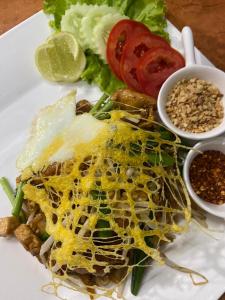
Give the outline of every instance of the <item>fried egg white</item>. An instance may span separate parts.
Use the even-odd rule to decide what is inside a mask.
[[[106,125],[104,122],[99,121],[89,114],[85,114],[77,116],[75,114],[75,90],[65,97],[57,101],[56,103],[41,110],[34,121],[29,139],[17,160],[17,168],[21,171],[28,167],[32,167],[34,171],[39,169],[43,166],[55,162],[61,162],[73,158],[75,155],[77,145],[90,142],[103,130]]]

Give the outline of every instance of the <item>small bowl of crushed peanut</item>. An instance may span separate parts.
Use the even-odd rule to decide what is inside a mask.
[[[220,135],[225,132],[225,73],[222,71],[213,67],[200,65],[195,64],[195,58],[192,33],[190,27],[186,27],[182,30],[185,51],[186,65],[184,68],[179,70],[170,76],[163,85],[159,94],[157,103],[159,115],[162,121],[167,127],[178,135],[185,138],[193,140],[202,140],[212,138]]]
[[[187,67],[179,71],[172,75],[162,88],[159,95],[158,104],[158,112],[163,123],[175,133],[182,137],[193,140],[201,140],[215,137],[224,133],[225,131],[225,73],[212,67],[202,66],[196,66]]]
[[[198,205],[203,209],[208,212],[219,217],[225,218],[225,137],[221,137],[211,140],[200,142],[195,145],[193,149],[189,151],[184,164],[183,173],[184,180],[186,184],[189,193],[194,202]]]

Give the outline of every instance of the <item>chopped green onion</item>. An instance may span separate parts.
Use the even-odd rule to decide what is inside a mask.
[[[98,113],[109,112],[113,107],[113,102],[110,100],[108,100],[105,104],[100,110]]]
[[[24,196],[22,188],[23,188],[24,184],[24,182],[21,182],[18,186],[17,193],[15,199],[15,200],[12,211],[12,215],[17,216],[17,218],[20,214],[22,206],[23,200],[23,196]]]
[[[92,108],[90,112],[93,116],[99,120],[109,119],[110,117],[110,115],[106,112],[109,112],[113,107],[113,102],[110,100],[108,95],[107,94],[103,94],[101,98],[98,101]]]
[[[92,108],[90,111],[91,114],[93,115],[100,110],[102,106],[108,98],[109,96],[107,94],[103,94],[99,100],[97,102]]]
[[[0,184],[2,187],[5,193],[9,199],[13,207],[15,199],[15,195],[13,190],[9,183],[9,182],[5,177],[1,177],[3,178],[0,178]]]

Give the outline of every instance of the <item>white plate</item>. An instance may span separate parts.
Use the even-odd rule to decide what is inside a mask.
[[[15,167],[16,157],[26,138],[31,121],[38,110],[42,107],[53,102],[66,93],[69,87],[57,84],[49,84],[40,77],[34,66],[34,50],[49,35],[48,20],[41,11],[0,38],[0,172],[0,176],[7,176],[14,184],[17,173]],[[129,293],[129,281],[125,290],[127,299],[174,300],[216,300],[225,290],[225,239],[224,234],[217,240],[211,238],[202,232],[194,224],[188,233],[178,238],[174,244],[169,246],[168,253],[169,257],[178,263],[193,269],[205,275],[209,281],[208,285],[200,286],[193,286],[189,276],[170,269],[166,267],[153,266],[146,276],[139,297],[134,297]],[[0,239],[0,300],[57,300],[54,296],[47,295],[41,292],[41,287],[51,280],[50,275],[39,262],[23,249],[21,245],[13,239]],[[84,83],[77,83],[78,91],[78,97],[96,100],[100,94],[98,88],[89,86]],[[0,190],[0,216],[10,215],[11,207],[4,194]],[[182,52],[180,34],[176,28],[168,24],[172,39],[172,44]],[[209,217],[213,228],[225,230],[224,221]],[[78,300],[87,299],[87,297],[62,291],[63,297],[67,296],[69,300]],[[209,61],[196,50],[198,63],[210,65]]]

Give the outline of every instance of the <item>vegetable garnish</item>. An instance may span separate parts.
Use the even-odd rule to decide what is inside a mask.
[[[76,38],[72,34],[65,32],[61,32],[53,35],[48,38],[47,41],[36,49],[35,58],[36,65],[39,71],[44,78],[51,81],[73,82],[79,79],[85,67],[86,63],[86,59],[84,53],[77,42]]]
[[[165,15],[165,2],[162,0],[148,0],[148,3],[144,0],[125,0],[127,1],[121,0],[44,0],[44,9],[45,13],[53,15],[54,19],[51,23],[52,26],[58,30],[60,29],[61,25],[61,20],[64,15],[66,10],[70,8],[71,5],[79,4],[106,5],[114,8],[120,13],[127,16],[131,19],[133,19],[143,23],[148,27],[155,33],[168,39],[168,33],[164,30],[167,26]]]
[[[84,53],[86,54],[87,62],[86,68],[82,74],[81,75],[81,79],[88,82],[90,84],[94,83],[98,85],[100,89],[109,95],[116,91],[117,90],[125,87],[125,85],[122,81],[118,80],[114,74],[111,71],[108,65],[103,62],[103,61],[99,59],[98,55],[93,54],[92,51],[88,50]]]
[[[169,76],[178,69],[184,66],[184,61],[181,56],[173,49],[168,45],[168,35],[165,31],[166,27],[165,10],[164,1],[158,0],[150,0],[147,5],[144,0],[138,1],[110,1],[106,0],[94,1],[85,0],[81,1],[63,0],[61,2],[48,0],[44,2],[44,9],[46,13],[53,14],[55,19],[50,23],[54,28],[67,34],[71,34],[85,53],[87,60],[87,64],[83,73],[84,59],[81,63],[75,56],[73,60],[73,66],[69,61],[69,57],[62,53],[65,46],[62,42],[56,47],[48,43],[38,48],[36,59],[39,70],[47,80],[73,82],[80,78],[88,82],[97,84],[101,90],[110,95],[118,89],[126,86],[140,92],[144,92],[153,97],[157,97],[160,87],[167,78]],[[65,65],[70,66],[70,68],[60,70],[63,60]],[[153,57],[147,53],[156,48],[158,49],[154,53]],[[37,60],[40,55],[41,59]],[[150,68],[147,67],[151,64]]]
[[[168,34],[165,30],[167,26],[165,16],[165,5],[163,0],[149,0],[147,4],[145,0],[126,1],[120,0],[96,0],[91,1],[87,0],[77,1],[79,0],[58,0],[54,1],[50,0],[44,0],[44,11],[48,14],[54,15],[54,19],[50,25],[57,31],[63,31],[71,32],[77,40],[80,45],[86,52],[87,65],[84,71],[81,75],[81,79],[90,83],[94,83],[98,85],[100,89],[110,95],[115,91],[126,86],[120,79],[119,73],[114,70],[117,76],[113,75],[109,67],[104,61],[106,58],[106,43],[110,32],[112,28],[119,20],[129,18],[138,21],[140,26],[148,28],[153,32],[168,39]]]
[[[144,92],[154,97],[157,97],[160,89],[162,85],[168,77],[178,70],[185,66],[185,62],[183,57],[180,53],[175,50],[171,48],[170,49],[163,47],[159,47],[161,48],[150,49],[145,53],[139,61],[139,65],[137,69],[137,77]]]
[[[67,10],[62,18],[61,25],[61,30],[63,31],[72,33],[75,36],[83,50],[90,49],[96,54],[99,54],[100,58],[104,61],[106,60],[106,44],[108,37],[109,33],[114,25],[119,21],[128,17],[119,13],[119,11],[112,7],[105,5],[85,5],[77,4],[72,6]]]
[[[115,74],[119,79],[122,79],[121,69],[120,66],[122,57],[124,50],[125,47],[129,39],[136,35],[136,36],[140,36],[140,34],[144,34],[144,33],[148,34],[150,33],[149,28],[142,24],[142,23],[131,20],[122,20],[116,24],[110,32],[107,44],[107,61],[110,66],[110,67]]]
[[[138,67],[141,63],[141,59],[146,53],[153,49],[160,47],[168,49],[170,46],[164,39],[158,36],[154,35],[150,33],[147,33],[135,35],[135,33],[132,33],[132,37],[127,43],[124,48],[123,54],[122,54],[120,66],[122,78],[127,85],[137,91],[144,92],[143,82],[143,80],[139,80],[137,72],[138,72]],[[151,85],[154,80],[151,76],[153,74],[148,74],[148,78],[144,80],[148,81],[148,85]],[[158,67],[158,77],[160,77],[160,73],[161,69]],[[150,93],[146,93],[155,97],[155,93]],[[146,77],[146,75],[142,77]]]
[[[184,58],[175,49],[171,48],[168,42],[164,39],[154,34],[145,26],[142,23],[131,20],[122,20],[113,27],[108,39],[107,46],[107,59],[110,67],[117,77],[123,80],[128,86],[128,87],[140,92],[145,93],[153,97],[157,98],[161,86],[170,75],[179,69],[185,66]]]

